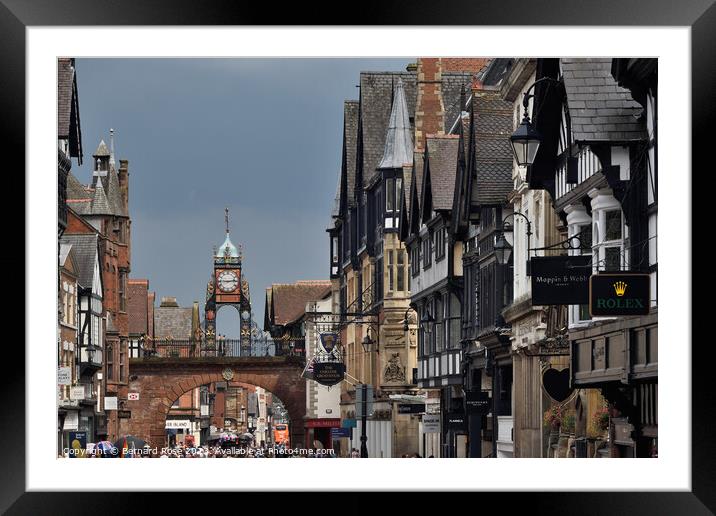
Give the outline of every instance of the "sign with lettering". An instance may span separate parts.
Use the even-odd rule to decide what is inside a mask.
[[[440,433],[440,415],[436,414],[426,414],[422,416],[423,433]]]
[[[74,386],[70,388],[70,398],[73,400],[84,400],[85,398],[85,386],[83,385],[77,385],[79,386]]]
[[[165,423],[165,429],[177,429],[181,428],[183,429],[187,429],[191,428],[191,424],[189,420],[171,419],[167,419]]]
[[[487,414],[491,411],[489,392],[485,391],[467,391],[465,394],[465,408],[467,414]]]
[[[646,274],[621,274],[604,273],[590,276],[590,294],[589,298],[590,312],[591,316],[615,316],[648,315],[650,305],[650,276]]]
[[[346,418],[342,420],[341,425],[344,428],[353,428],[357,427],[357,423],[356,419],[350,418]]]
[[[129,392],[128,395],[128,400],[131,401],[135,401],[139,400],[139,393],[137,392]]]
[[[534,257],[530,258],[531,275],[532,305],[570,305],[587,304],[589,300],[589,279],[592,271],[591,266],[591,256],[551,256],[547,257]]]
[[[104,409],[107,410],[117,410],[117,405],[118,401],[117,397],[110,397],[108,396],[104,398]]]
[[[320,384],[328,386],[336,385],[344,379],[345,373],[345,364],[341,362],[316,362],[313,367],[313,379]]]
[[[70,458],[81,458],[85,457],[85,450],[87,446],[87,432],[69,432],[69,447],[71,448],[71,452],[69,455]]]
[[[58,372],[57,381],[58,385],[67,386],[71,385],[72,382],[71,367],[67,366],[63,366],[58,368]]]
[[[410,404],[398,404],[398,414],[416,414],[425,413],[425,404],[409,403]]]
[[[118,418],[122,418],[127,419],[131,418],[131,411],[127,410],[118,410],[117,415],[118,413]]]
[[[352,434],[352,429],[350,428],[345,428],[343,427],[337,428],[333,427],[335,428],[331,428],[331,435],[332,439],[341,438],[350,438]]]
[[[465,414],[461,413],[455,413],[457,412],[450,413],[450,412],[446,415],[447,419],[448,427],[454,430],[466,430]]]

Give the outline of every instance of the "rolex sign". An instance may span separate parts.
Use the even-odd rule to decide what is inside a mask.
[[[590,277],[590,315],[595,316],[624,316],[645,315],[649,313],[650,301],[650,278],[648,274],[597,274]]]

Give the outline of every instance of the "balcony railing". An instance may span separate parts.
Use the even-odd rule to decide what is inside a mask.
[[[225,357],[256,356],[267,356],[280,354],[277,346],[272,342],[265,342],[261,340],[253,340],[247,345],[246,339],[224,339],[208,340],[178,339],[147,339],[139,342],[139,358],[147,359],[152,357],[171,358]]]

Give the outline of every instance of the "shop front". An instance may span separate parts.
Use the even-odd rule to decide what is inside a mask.
[[[304,424],[306,439],[309,448],[318,449],[333,449],[332,428],[341,428],[341,418],[316,418],[314,419],[305,419]]]

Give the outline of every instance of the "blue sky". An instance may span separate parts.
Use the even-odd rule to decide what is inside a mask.
[[[77,59],[76,64],[85,164],[74,172],[83,184],[91,181],[91,156],[102,138],[109,144],[109,129],[114,127],[116,159],[129,159],[130,185],[129,201],[132,223],[131,278],[146,278],[158,297],[175,296],[182,307],[198,300],[203,308],[206,283],[210,279],[212,246],[222,244],[224,237],[224,207],[229,207],[232,242],[244,246],[244,272],[250,283],[254,318],[263,325],[264,289],[272,283],[328,278],[327,229],[340,168],[343,100],[358,98],[359,71],[402,71],[414,58],[396,59]],[[227,309],[218,313],[218,332],[238,337],[238,316]]]

